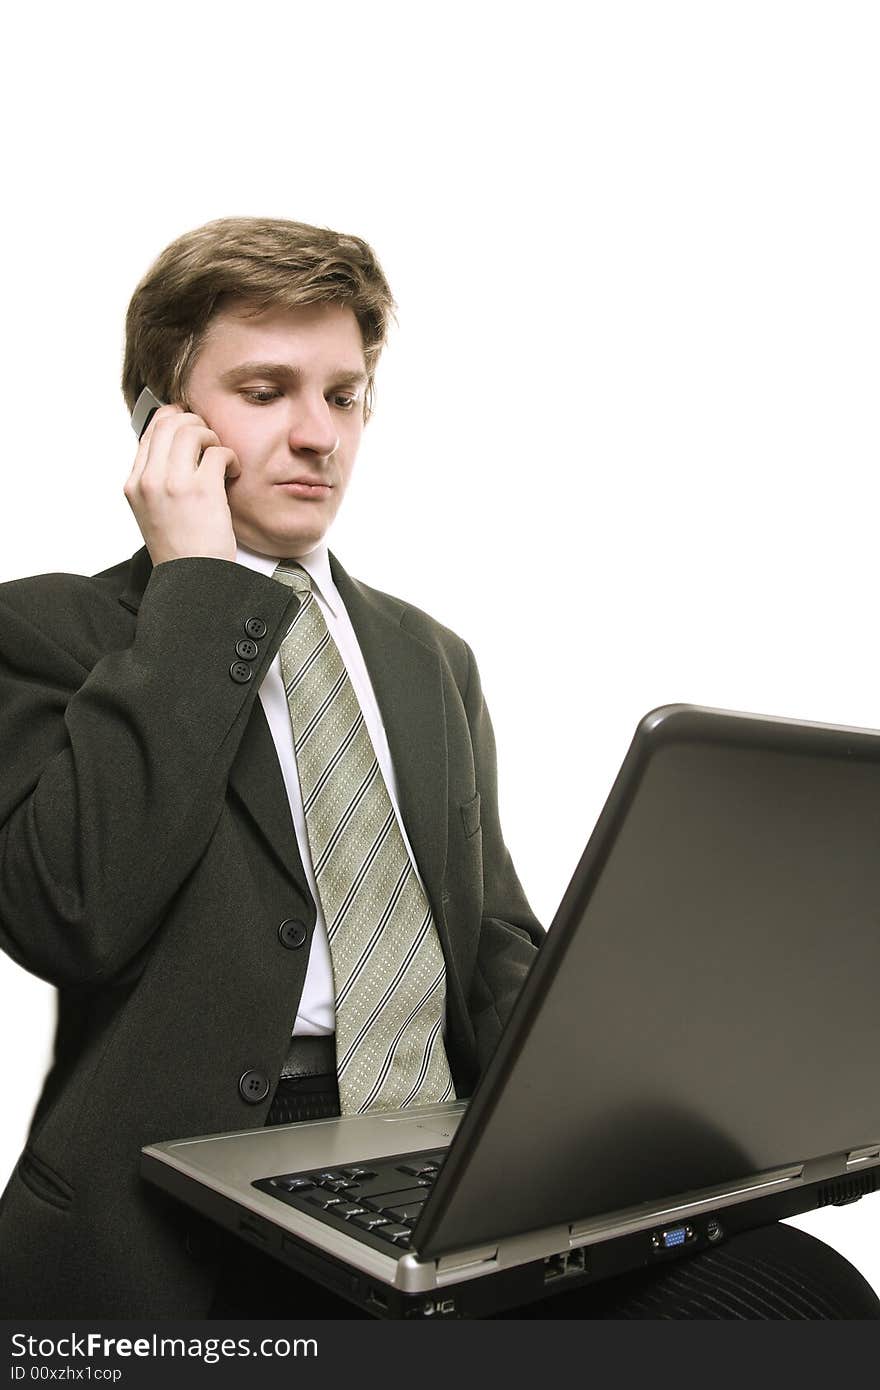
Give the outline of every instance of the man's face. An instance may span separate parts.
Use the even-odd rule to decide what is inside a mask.
[[[257,317],[243,317],[240,304],[223,307],[213,318],[186,385],[187,403],[237,456],[242,474],[226,482],[227,497],[237,541],[264,555],[292,557],[307,554],[321,540],[338,511],[350,477],[364,428],[363,407],[367,378],[360,329],[352,309],[335,303],[271,309]]]

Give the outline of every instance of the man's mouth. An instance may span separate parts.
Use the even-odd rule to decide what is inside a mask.
[[[321,480],[302,479],[298,478],[276,484],[276,486],[283,488],[293,495],[316,498],[326,496],[333,486]]]

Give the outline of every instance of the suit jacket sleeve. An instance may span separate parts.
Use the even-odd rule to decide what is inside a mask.
[[[262,679],[295,610],[295,597],[269,577],[220,559],[194,557],[168,561],[153,569],[135,622],[113,599],[96,599],[92,581],[75,575],[45,575],[0,585],[0,747],[4,763],[0,792],[0,946],[23,967],[56,985],[93,983],[131,966],[159,926],[166,908],[200,858],[223,809],[228,774]],[[251,616],[262,618],[267,628],[246,683],[232,678],[235,649]],[[119,645],[108,652],[108,631]]]
[[[504,841],[499,816],[497,780],[497,758],[494,734],[472,649],[468,648],[469,670],[465,704],[474,753],[477,790],[480,798],[483,877],[483,910],[479,943],[469,1002],[469,1011],[476,1036],[478,1059],[481,1071],[489,1060],[546,933],[531,910]]]

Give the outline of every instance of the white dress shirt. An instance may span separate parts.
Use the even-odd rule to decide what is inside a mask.
[[[298,1035],[326,1035],[335,1032],[335,996],[331,958],[324,917],[314,875],[295,756],[291,720],[281,671],[280,650],[274,657],[258,691],[276,749],[288,799],[301,860],[317,912],[306,977],[293,1032]],[[397,785],[383,722],[362,654],[346,610],[332,578],[326,542],[321,542],[313,551],[296,559],[310,575],[314,594],[351,680],[400,829],[403,841],[417,877],[421,880],[399,810]],[[236,562],[271,576],[279,560],[237,546]]]

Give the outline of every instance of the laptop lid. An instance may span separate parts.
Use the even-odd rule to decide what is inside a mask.
[[[875,1150],[880,1136],[876,1059],[880,1052],[880,736],[876,732],[671,705],[644,717],[514,1012],[472,1099],[412,1238],[423,1260],[518,1233],[626,1209],[804,1164],[803,1182],[846,1169],[848,1156]]]

